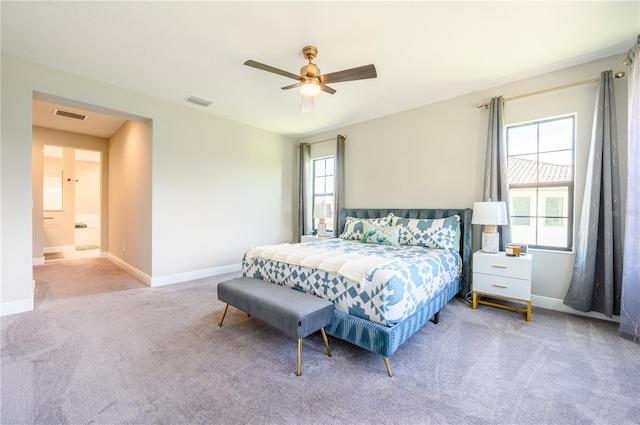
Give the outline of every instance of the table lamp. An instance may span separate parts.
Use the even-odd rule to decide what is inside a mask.
[[[317,236],[322,237],[326,237],[326,223],[325,219],[330,218],[331,216],[331,205],[327,204],[315,204],[314,209],[313,218],[319,219],[318,230]]]
[[[484,230],[482,233],[482,244],[481,248],[483,252],[490,253],[497,253],[499,250],[499,234],[497,230],[497,225],[504,225],[508,224],[507,210],[505,202],[474,202],[472,224],[484,225]]]

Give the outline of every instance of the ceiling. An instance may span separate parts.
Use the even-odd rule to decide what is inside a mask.
[[[544,73],[625,52],[630,49],[640,32],[640,1],[552,1],[535,2],[445,1],[408,2],[360,1],[261,1],[59,2],[1,1],[1,40],[2,52],[209,113],[296,138],[311,135]],[[295,90],[284,91],[279,88],[291,84],[291,79],[242,65],[248,58],[297,74],[305,62],[301,48],[312,44],[320,49],[315,62],[325,74],[372,63],[377,67],[378,78],[332,84],[337,94],[319,93],[313,113],[300,113],[301,95]],[[213,102],[205,108],[184,101],[190,94]]]
[[[48,128],[106,138],[110,137],[127,121],[124,119],[87,110],[59,103],[53,103],[40,100],[34,100],[32,110],[32,124],[39,127]],[[56,115],[56,111],[60,111],[67,112],[71,114],[84,115],[86,118],[82,120],[63,115]]]

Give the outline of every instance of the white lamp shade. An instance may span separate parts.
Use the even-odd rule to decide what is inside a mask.
[[[506,204],[505,202],[474,202],[472,224],[487,225],[504,225],[508,224],[508,220]]]
[[[508,225],[508,219],[506,206],[506,202],[475,202],[473,210],[472,224],[483,225],[486,227],[482,233],[482,251],[489,253],[497,253],[499,249],[499,233],[497,233],[497,225]]]
[[[329,204],[316,204],[314,207],[313,218],[322,219],[330,218],[331,216],[331,205]]]

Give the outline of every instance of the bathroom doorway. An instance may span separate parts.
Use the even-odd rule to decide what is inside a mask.
[[[101,246],[101,202],[102,184],[101,180],[102,168],[101,152],[65,146],[57,146],[44,144],[43,179],[43,251],[45,261],[84,258],[100,258]]]
[[[75,149],[75,171],[76,175],[74,235],[75,239],[75,257],[94,258],[100,256],[101,240],[100,216],[101,208],[101,152],[81,149]]]

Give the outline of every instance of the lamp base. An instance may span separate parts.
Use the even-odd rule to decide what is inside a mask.
[[[498,253],[499,249],[499,232],[492,233],[482,232],[482,251],[486,253]]]
[[[322,222],[325,220],[320,220],[322,221],[318,224],[317,235],[319,237],[325,237],[326,235],[326,223]]]

